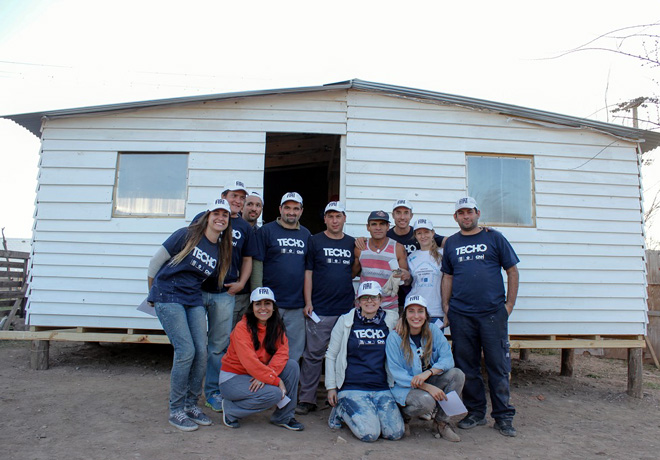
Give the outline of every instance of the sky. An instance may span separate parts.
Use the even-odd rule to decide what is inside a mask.
[[[660,1],[560,0],[549,2],[475,0],[468,2],[361,0],[322,2],[314,1],[176,1],[0,0],[0,115],[184,96],[288,87],[312,86],[355,78],[485,99],[630,126],[631,121],[612,117],[607,107],[640,96],[657,95],[659,69],[642,65],[640,61],[606,51],[564,53],[615,29],[660,21]],[[38,138],[10,120],[0,120],[0,224],[8,238],[23,238],[31,236],[40,143]],[[648,203],[660,188],[660,159],[644,167],[644,191]],[[620,50],[641,48],[641,42],[600,40],[596,44]],[[660,233],[660,222],[649,230]]]

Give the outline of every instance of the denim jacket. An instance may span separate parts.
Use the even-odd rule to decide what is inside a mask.
[[[422,365],[421,358],[414,352],[412,366],[405,359],[401,345],[402,341],[401,337],[395,332],[388,334],[386,344],[387,362],[387,366],[389,373],[394,379],[394,383],[391,387],[391,391],[398,404],[405,406],[405,401],[407,396],[411,389],[411,382],[413,377],[422,372]],[[429,326],[431,330],[433,339],[433,344],[431,360],[433,368],[440,369],[444,372],[454,367],[454,362],[451,349],[443,333],[439,330],[435,324],[431,323]],[[416,346],[410,338],[411,349],[415,350]],[[425,341],[422,341],[422,347],[425,347]]]

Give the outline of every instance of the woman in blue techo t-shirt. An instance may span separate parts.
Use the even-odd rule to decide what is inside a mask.
[[[169,408],[169,423],[183,431],[194,431],[201,425],[210,425],[211,421],[197,405],[205,373],[207,358],[207,335],[206,312],[202,302],[201,283],[210,276],[217,276],[221,284],[231,263],[232,235],[230,220],[230,206],[226,200],[218,199],[211,203],[202,217],[188,227],[177,230],[165,241],[150,261],[148,273],[149,291],[148,302],[155,304],[155,311],[174,349],[174,356],[171,374]]]

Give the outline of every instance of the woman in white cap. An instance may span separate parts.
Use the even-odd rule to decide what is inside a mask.
[[[386,439],[397,440],[404,435],[404,424],[399,410],[390,390],[392,382],[387,373],[385,347],[386,339],[396,325],[398,315],[395,310],[384,311],[381,307],[381,288],[377,281],[367,281],[360,284],[358,291],[358,307],[339,317],[333,329],[326,356],[325,381],[328,392],[328,401],[333,408],[328,422],[331,428],[340,428],[343,420],[360,441],[374,442],[381,436]]]
[[[431,323],[425,300],[422,296],[413,295],[406,299],[400,331],[391,333],[387,339],[387,366],[395,382],[391,391],[400,406],[406,425],[412,417],[433,413],[434,426],[441,437],[453,442],[457,442],[461,439],[453,430],[449,423],[449,418],[437,402],[443,400],[447,400],[447,392],[456,391],[460,396],[465,380],[463,372],[455,367],[451,349],[444,335],[435,324]]]
[[[231,262],[232,238],[229,203],[222,198],[212,202],[199,219],[189,226],[175,231],[162,245],[151,259],[148,270],[149,293],[147,301],[155,305],[155,311],[174,349],[174,356],[171,374],[169,406],[170,412],[169,423],[183,431],[194,431],[201,425],[211,425],[211,421],[197,406],[205,374],[207,355],[207,332],[206,313],[202,299],[201,284],[219,267],[219,282],[223,280]]]
[[[441,282],[442,278],[441,265],[443,251],[437,244],[435,240],[435,233],[432,222],[427,219],[420,218],[413,223],[414,235],[419,244],[421,249],[412,252],[408,257],[408,264],[412,282],[412,287],[409,296],[420,295],[426,299],[428,311],[432,322],[437,322],[438,327],[443,329],[444,317],[441,298]]]
[[[289,359],[289,346],[284,325],[278,310],[273,291],[267,287],[259,287],[252,291],[250,298],[251,303],[243,317],[231,334],[229,347],[223,358],[219,379],[222,395],[223,423],[230,428],[240,428],[240,419],[278,405],[270,419],[272,424],[294,431],[302,431],[305,427],[293,417],[297,401],[297,392],[299,380],[299,368],[297,362]]]

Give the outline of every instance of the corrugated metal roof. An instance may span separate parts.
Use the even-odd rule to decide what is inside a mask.
[[[550,123],[574,128],[589,129],[609,134],[628,140],[641,143],[642,151],[646,152],[660,146],[660,133],[582,118],[569,116],[520,106],[450,94],[354,79],[320,86],[300,87],[227,93],[142,101],[29,113],[1,116],[10,119],[40,137],[41,122],[44,117],[48,118],[89,114],[169,105],[270,95],[324,91],[343,89],[353,89],[370,92],[375,92],[418,100],[434,101],[439,103],[464,107],[479,110],[485,110],[539,123]]]

